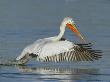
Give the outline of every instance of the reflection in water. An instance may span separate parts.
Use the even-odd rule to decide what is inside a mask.
[[[19,70],[20,71],[24,73],[27,73],[28,75],[28,73],[32,75],[37,79],[48,80],[59,80],[63,82],[68,82],[66,81],[71,82],[72,81],[73,82],[73,81],[77,82],[81,81],[79,82],[84,81],[85,82],[85,81],[89,82],[87,81],[96,81],[97,79],[96,75],[95,77],[94,74],[97,74],[99,70],[97,69],[92,68],[86,69],[77,68],[73,68],[65,67],[67,68],[57,67],[35,67],[21,66],[17,66],[17,67]]]
[[[98,68],[97,69],[92,67],[93,68],[88,67],[91,65],[86,65],[82,64],[80,67],[79,63],[63,63],[59,64],[59,63],[54,65],[53,63],[37,63],[37,65],[31,64],[25,66],[17,65],[16,62],[11,61],[9,60],[8,62],[8,60],[5,62],[1,62],[0,66],[2,70],[2,67],[6,66],[6,69],[10,69],[9,70],[9,72],[2,73],[0,73],[0,77],[7,78],[13,78],[28,79],[33,80],[37,82],[42,81],[50,81],[54,82],[52,81],[59,82],[57,81],[66,82],[81,82],[96,81],[100,81],[98,76],[96,75],[100,72]],[[16,73],[15,71],[13,74],[13,72],[10,73],[10,71],[13,71],[13,69],[15,69],[18,68],[16,69],[20,71]],[[12,67],[15,66],[15,68]],[[96,65],[95,66],[96,68]]]

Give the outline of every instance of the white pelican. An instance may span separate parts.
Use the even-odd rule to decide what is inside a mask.
[[[91,44],[74,44],[74,43],[67,40],[63,38],[63,37],[65,30],[66,27],[73,31],[84,43],[85,41],[83,37],[78,30],[75,23],[72,19],[71,17],[65,17],[60,26],[60,34],[59,32],[58,36],[51,37],[42,39],[40,39],[36,41],[32,44],[27,46],[22,52],[21,55],[16,58],[16,60],[21,62],[22,64],[27,62],[29,59],[33,57],[39,60],[40,61],[48,62],[53,61],[53,62],[68,61],[91,61],[96,60],[102,57],[101,56],[100,54],[99,56],[100,51],[96,50],[92,50],[91,48]]]

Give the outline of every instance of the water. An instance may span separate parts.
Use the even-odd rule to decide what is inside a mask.
[[[103,51],[103,58],[97,61],[93,62],[84,62],[62,63],[53,64],[49,63],[39,63],[35,61],[30,61],[27,65],[23,66],[8,66],[0,65],[0,82],[19,82],[19,80],[22,82],[110,82],[110,59],[109,61],[110,55],[110,43],[109,45],[110,39],[110,8],[110,0],[0,0],[0,63],[4,63],[6,61],[16,58],[22,51],[25,46],[40,38],[49,37],[58,34],[59,30],[59,26],[61,22],[65,16],[70,16],[74,19],[77,24],[80,31],[81,31],[88,41],[93,43],[95,48]],[[70,30],[67,29],[65,36],[66,37],[70,40],[75,42],[79,41]]]

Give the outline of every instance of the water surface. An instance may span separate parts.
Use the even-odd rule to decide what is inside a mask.
[[[59,32],[59,27],[61,22],[65,16],[71,16],[74,20],[78,26],[78,28],[88,41],[93,43],[95,49],[98,49],[103,51],[103,58],[97,61],[93,62],[83,62],[61,63],[54,64],[48,63],[39,63],[34,61],[30,61],[27,65],[23,66],[8,66],[0,65],[0,82],[19,82],[19,80],[22,82],[110,82],[110,59],[109,61],[110,55],[110,43],[109,45],[110,39],[110,0],[0,0],[0,63],[4,63],[4,62],[15,58],[22,52],[23,48],[31,43],[36,40],[40,38],[50,37],[58,34]],[[77,42],[79,42],[79,38],[78,40],[71,31],[67,29],[66,34],[65,32],[65,37],[72,41]]]

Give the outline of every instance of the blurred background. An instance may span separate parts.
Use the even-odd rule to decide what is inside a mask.
[[[93,47],[95,48],[103,51],[103,58],[96,62],[97,63],[92,63],[92,65],[99,66],[100,69],[100,65],[101,66],[105,68],[106,73],[109,72],[108,76],[104,79],[101,81],[106,80],[110,80],[109,78],[108,78],[110,74],[110,70],[107,69],[110,68],[110,63],[109,65],[110,59],[109,61],[110,55],[109,57],[110,49],[110,0],[0,0],[0,55],[1,59],[0,60],[3,58],[16,58],[22,51],[26,46],[32,43],[36,40],[42,38],[54,36],[58,34],[59,32],[59,28],[61,21],[62,23],[63,18],[67,16],[71,16],[76,23],[80,32],[84,35],[88,42],[94,43],[93,44],[94,46]],[[67,29],[65,36],[67,39],[72,41],[76,43],[79,42],[79,38],[78,40],[71,31]],[[100,75],[99,78],[97,79],[100,79]],[[102,72],[103,71],[99,72],[102,73]]]
[[[11,56],[15,56],[19,55],[23,48],[27,45],[33,42],[38,39],[48,37],[54,36],[58,34],[59,32],[59,28],[61,21],[62,23],[63,18],[67,16],[71,16],[76,23],[78,27],[78,28],[88,41],[94,43],[99,49],[103,49],[107,48],[108,49],[110,48],[109,45],[110,40],[108,37],[110,36],[109,31],[110,33],[110,27],[109,29],[110,23],[109,24],[110,18],[110,1],[108,0],[92,0],[94,1],[88,0],[54,0],[28,0],[0,0],[0,52],[1,54],[0,55],[6,56],[7,58],[7,55]],[[65,36],[66,38],[75,42],[77,40],[78,42],[79,38],[78,40],[71,31],[67,29]]]

